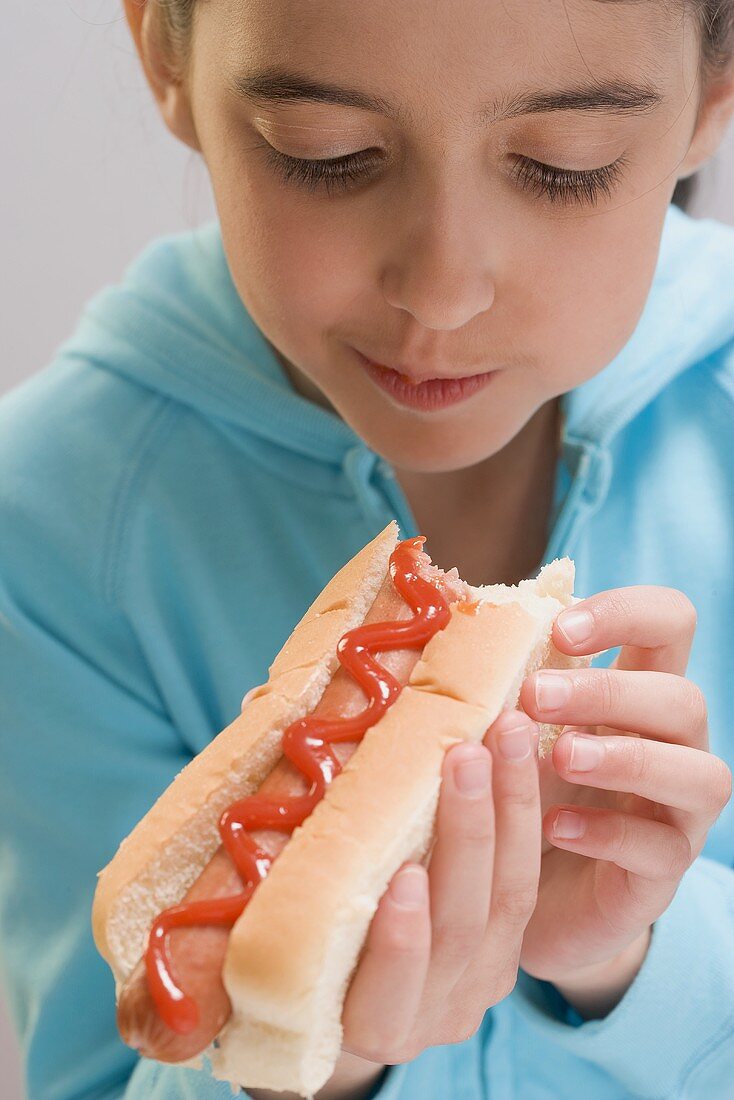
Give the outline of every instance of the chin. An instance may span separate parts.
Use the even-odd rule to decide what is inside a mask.
[[[473,466],[496,454],[508,441],[507,437],[494,440],[490,433],[474,433],[474,438],[467,438],[457,426],[451,427],[447,425],[443,432],[427,425],[423,430],[418,426],[412,425],[409,430],[385,431],[385,425],[372,431],[367,425],[353,424],[354,429],[369,446],[394,467],[416,473],[446,473]]]

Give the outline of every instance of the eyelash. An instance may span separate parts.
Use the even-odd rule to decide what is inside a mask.
[[[514,178],[523,186],[549,198],[552,202],[588,204],[593,205],[602,194],[609,199],[615,185],[619,181],[628,162],[626,156],[622,156],[612,163],[592,170],[583,171],[554,168],[545,164],[523,158],[519,160],[514,171]]]
[[[566,204],[574,203],[594,205],[600,195],[610,196],[614,186],[620,179],[627,160],[623,155],[616,162],[588,171],[560,169],[526,158],[519,158],[512,175],[524,189],[546,197],[552,202]],[[341,157],[317,160],[294,158],[282,153],[266,143],[266,156],[270,164],[287,183],[293,182],[314,193],[322,186],[330,196],[336,190],[346,191],[355,183],[365,179],[378,165],[380,157],[375,155],[377,151],[368,149]]]
[[[373,150],[363,150],[357,153],[335,158],[316,160],[301,159],[285,155],[268,144],[266,150],[266,158],[286,182],[294,182],[305,187],[308,191],[315,191],[322,185],[330,195],[334,189],[348,190],[353,183],[364,179],[377,165],[379,159]]]

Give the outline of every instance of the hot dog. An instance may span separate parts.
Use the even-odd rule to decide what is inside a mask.
[[[191,1058],[208,1048],[228,1019],[232,1008],[221,977],[229,936],[229,927],[202,923],[186,926],[170,932],[167,954],[179,987],[190,995],[198,1009],[196,1026],[184,1031],[167,1022],[155,1006],[144,957],[124,985],[118,1001],[117,1022],[123,1040],[145,1056],[166,1062],[180,1062]],[[221,845],[183,899],[184,904],[197,900],[235,896],[242,891],[241,877],[225,848]],[[339,669],[311,714],[327,717],[350,717],[365,708],[365,694],[344,667]],[[363,624],[405,621],[412,617],[412,611],[387,575]],[[284,756],[260,786],[259,795],[305,795],[309,787],[301,772]],[[403,648],[378,653],[379,663],[404,687],[420,657],[420,650]],[[468,588],[457,577],[444,575],[425,561],[416,561],[423,576],[431,579],[446,599],[455,603],[468,596]],[[288,841],[288,833],[262,829],[251,832],[254,841],[274,859]],[[336,743],[333,750],[343,768],[358,746],[355,741]]]
[[[556,614],[572,600],[573,567],[567,558],[544,569],[536,581],[477,589],[431,565],[419,539],[399,543],[393,523],[334,577],[297,627],[271,667],[268,683],[256,691],[239,716],[178,776],[100,874],[93,911],[94,940],[115,973],[119,1027],[124,1040],[150,1058],[186,1064],[205,1051],[216,1076],[250,1088],[292,1089],[309,1096],[327,1081],[339,1051],[341,1005],[374,909],[392,874],[408,858],[426,858],[430,848],[443,753],[460,739],[480,739],[503,705],[515,705],[523,677],[536,666],[577,664],[551,647],[550,630]],[[546,730],[545,746],[557,731]]]

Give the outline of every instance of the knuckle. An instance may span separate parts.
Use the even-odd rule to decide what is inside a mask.
[[[503,998],[510,995],[514,990],[516,986],[518,978],[518,972],[516,967],[508,976],[505,984],[503,987]]]
[[[452,924],[438,928],[434,926],[433,944],[435,948],[435,952],[452,961],[464,961],[475,953],[485,934],[486,926],[484,922],[465,923],[461,924]]]
[[[539,796],[537,792],[529,791],[522,793],[502,795],[502,803],[505,808],[515,813],[518,818],[525,818],[529,815],[537,811],[539,803]]]
[[[450,829],[455,839],[461,842],[480,843],[484,845],[491,840],[494,834],[494,826],[493,819],[484,800],[473,802],[469,802],[462,806],[462,812],[453,816]]]
[[[619,676],[615,674],[614,670],[606,669],[599,669],[594,679],[594,684],[596,695],[602,716],[609,716],[613,714],[621,701],[622,691],[622,685]]]
[[[493,992],[493,1002],[497,1003],[510,995],[514,989],[517,982],[517,967],[505,970],[499,978],[495,985]]]
[[[732,794],[732,774],[731,770],[725,762],[720,758],[715,756],[711,758],[713,764],[715,777],[711,786],[714,792],[714,807],[719,812],[727,805],[731,798]]]
[[[679,830],[674,830],[666,856],[661,862],[662,877],[676,879],[681,877],[689,867],[693,857],[691,845],[687,836]]]
[[[512,922],[526,923],[534,911],[537,900],[537,887],[531,884],[521,883],[520,884],[502,885],[495,890],[492,899],[492,909],[496,915]]]
[[[621,813],[615,815],[611,820],[611,846],[616,853],[623,858],[635,852],[637,845],[633,831],[630,827],[629,819],[626,815]]]
[[[387,1046],[384,1054],[375,1060],[384,1064],[396,1065],[412,1061],[421,1053],[421,1050],[413,1047],[405,1047],[391,1048]]]
[[[631,779],[637,788],[646,789],[652,777],[652,767],[646,743],[642,738],[631,736],[624,738],[620,747],[622,756],[626,758],[625,763]]]
[[[497,961],[495,965],[478,967],[472,975],[471,982],[467,991],[468,997],[463,998],[465,1004],[468,998],[475,1004],[490,1006],[497,1004],[511,994],[517,982],[520,959],[520,944],[514,949],[510,947],[504,951],[502,959]]]
[[[608,592],[605,601],[607,614],[614,620],[617,631],[622,630],[632,624],[634,619],[634,601],[631,588],[618,588]]]
[[[689,679],[681,680],[682,704],[685,713],[689,714],[693,728],[697,730],[705,730],[708,726],[708,710],[705,696],[699,686]]]
[[[501,793],[499,797],[504,807],[520,811],[524,813],[535,811],[539,803],[539,793],[537,785],[533,786],[527,786],[509,790]]]
[[[682,590],[671,588],[667,590],[667,598],[675,616],[681,623],[687,636],[693,637],[697,626],[697,611],[695,606],[691,600]]]
[[[477,1020],[475,1019],[468,1020],[454,1025],[447,1029],[447,1036],[441,1041],[446,1044],[457,1045],[470,1040],[475,1037],[481,1026],[483,1016]]]
[[[384,930],[382,943],[385,950],[391,957],[422,959],[430,950],[428,937],[422,934],[412,927],[407,927],[396,923]]]

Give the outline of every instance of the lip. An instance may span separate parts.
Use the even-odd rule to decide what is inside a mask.
[[[498,372],[492,371],[459,377],[439,377],[417,380],[392,368],[372,361],[354,349],[360,364],[374,383],[400,405],[424,411],[437,411],[465,401],[489,384]]]

